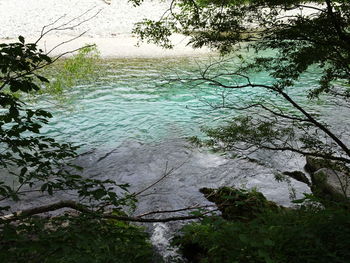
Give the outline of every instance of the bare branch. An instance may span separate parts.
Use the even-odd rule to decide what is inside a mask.
[[[77,36],[65,41],[63,41],[55,46],[50,50],[45,54],[48,55],[53,51],[59,47],[66,44],[71,42],[83,36],[87,31],[85,31],[83,32]]]
[[[153,211],[141,214],[136,216],[136,218],[142,217],[154,214],[171,213],[186,211],[190,210],[201,209],[205,208],[216,207],[216,205],[205,205],[199,206],[201,205],[194,205],[196,206],[192,206],[184,208],[171,210],[167,210]],[[212,209],[211,211],[213,211]]]
[[[132,196],[137,196],[143,193],[157,184],[173,173],[175,171],[181,168],[187,161],[187,160],[183,162],[178,166],[174,168],[174,167],[168,170],[168,162],[166,162],[166,165],[165,170],[162,177],[150,185],[143,189],[138,192],[132,194]]]
[[[245,77],[247,79],[247,83],[243,84],[231,85],[225,84],[220,81],[216,79],[204,76],[197,78],[191,80],[193,81],[197,81],[199,80],[206,81],[209,85],[216,86],[226,89],[232,89],[255,88],[263,88],[274,92],[280,95],[290,104],[297,110],[307,118],[305,119],[299,119],[303,121],[311,123],[318,128],[327,134],[346,154],[346,155],[350,157],[350,150],[346,144],[341,140],[329,129],[325,125],[318,121],[308,112],[302,107],[294,100],[282,89],[278,86],[262,84],[252,84],[248,76],[245,76],[239,73],[233,72],[235,73],[231,73],[231,76]],[[275,112],[270,109],[269,111],[274,114],[281,117],[286,118],[298,120],[298,117],[289,116],[276,112]],[[187,81],[191,81],[188,78]],[[343,158],[347,160],[349,159]]]
[[[94,9],[96,7],[92,7],[79,16],[75,17],[68,21],[63,23],[60,25],[50,28],[49,29],[45,31],[45,29],[56,24],[59,21],[66,17],[66,14],[58,18],[58,19],[42,28],[41,33],[39,37],[36,41],[35,44],[36,44],[45,36],[51,32],[58,31],[63,31],[69,29],[73,29],[91,20],[99,14],[102,10],[103,9],[100,9],[94,14],[87,18],[82,20],[82,21],[75,23],[77,24],[71,24],[74,22],[78,20]]]
[[[110,213],[102,214],[98,214],[84,205],[73,201],[68,200],[66,201],[60,201],[56,203],[28,209],[17,212],[0,217],[3,222],[9,222],[18,220],[30,217],[34,215],[50,212],[65,208],[69,208],[80,212],[93,215],[97,218],[108,219],[113,219],[122,221],[135,222],[153,223],[158,222],[165,222],[178,221],[198,219],[203,218],[205,214],[211,213],[212,211],[207,212],[199,215],[179,216],[170,217],[162,218],[142,218],[138,217],[118,216]]]

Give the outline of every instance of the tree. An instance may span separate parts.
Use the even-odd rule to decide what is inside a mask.
[[[1,150],[0,157],[1,161],[0,166],[3,174],[6,170],[11,177],[6,181],[1,181],[1,201],[8,199],[16,201],[20,200],[21,196],[31,191],[42,191],[52,195],[54,191],[65,190],[76,190],[81,198],[87,198],[91,200],[104,200],[116,204],[118,196],[110,191],[115,183],[111,181],[103,181],[83,178],[73,171],[80,168],[68,162],[76,156],[76,148],[68,143],[58,143],[52,138],[40,136],[40,129],[43,124],[47,124],[51,115],[47,110],[29,108],[20,98],[20,94],[22,94],[40,90],[40,82],[49,83],[46,78],[38,74],[38,70],[43,68],[56,61],[37,49],[36,44],[26,43],[23,37],[19,37],[19,43],[1,44],[0,68],[1,72],[0,79],[0,104],[2,108],[0,119],[0,140]],[[121,184],[119,187],[126,188]]]
[[[290,0],[286,1],[266,0],[173,0],[167,13],[158,21],[145,20],[137,25],[134,30],[143,41],[154,42],[165,47],[171,47],[169,36],[173,33],[181,33],[190,37],[189,44],[196,48],[206,46],[219,50],[222,55],[238,54],[234,60],[236,65],[224,69],[211,65],[204,69],[198,77],[186,79],[232,91],[236,96],[243,89],[266,90],[270,98],[280,98],[283,103],[279,104],[262,96],[253,100],[233,103],[228,103],[223,99],[222,105],[214,105],[214,107],[226,107],[235,110],[250,110],[250,115],[234,119],[228,126],[206,130],[213,139],[212,144],[220,141],[225,143],[226,149],[237,149],[237,142],[245,142],[245,150],[253,146],[261,149],[289,151],[308,156],[321,157],[327,160],[340,161],[344,166],[350,163],[349,133],[344,134],[328,124],[302,104],[295,94],[315,100],[321,97],[334,100],[338,108],[349,109],[350,88],[350,2],[344,0],[308,1]],[[317,80],[314,85],[303,89],[295,87],[298,82],[305,80],[305,74],[311,70],[316,73]],[[267,83],[255,82],[249,77],[252,72],[266,72],[272,80]],[[245,59],[239,52],[243,49],[254,49],[254,58]],[[281,106],[288,103],[289,109]]]
[[[41,128],[48,123],[52,115],[48,110],[40,109],[38,105],[27,104],[28,94],[33,96],[41,90],[44,85],[49,85],[49,80],[42,75],[42,71],[70,51],[55,57],[51,57],[37,47],[37,43],[26,43],[24,37],[20,36],[17,43],[0,44],[0,241],[0,261],[13,262],[115,262],[137,262],[152,261],[153,250],[146,233],[139,227],[131,225],[127,222],[143,222],[148,223],[195,219],[204,216],[200,214],[181,216],[170,216],[161,218],[149,217],[159,214],[189,211],[207,207],[194,206],[182,209],[166,211],[153,211],[132,217],[123,212],[123,208],[133,209],[138,196],[172,173],[174,169],[166,169],[162,178],[137,193],[128,193],[128,185],[108,180],[102,180],[82,177],[79,172],[82,168],[74,165],[74,160],[77,156],[76,147],[69,143],[61,143],[52,138],[40,134]],[[72,194],[72,199],[29,207],[25,204],[27,196],[34,192],[56,196],[62,191]],[[49,218],[37,216],[55,210],[65,209],[63,213],[55,213],[55,216]],[[19,201],[25,209],[18,211],[15,205]],[[84,60],[79,52],[76,58],[80,62]],[[72,68],[79,73],[79,68],[74,64]],[[69,65],[73,61],[66,60],[64,65]],[[67,210],[76,212],[66,214]]]

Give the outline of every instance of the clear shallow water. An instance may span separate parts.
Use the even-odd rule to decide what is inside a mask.
[[[180,137],[198,135],[200,127],[207,123],[222,118],[222,112],[207,112],[205,106],[199,100],[204,99],[216,99],[211,91],[196,90],[177,84],[162,86],[164,83],[162,75],[167,69],[171,72],[170,67],[187,61],[176,59],[169,59],[164,61],[156,60],[148,60],[112,61],[107,65],[108,74],[97,82],[90,85],[81,86],[74,89],[74,98],[73,103],[75,108],[72,112],[53,107],[49,109],[55,113],[49,127],[45,130],[46,134],[65,140],[67,139],[86,148],[92,147],[115,146],[126,140],[132,140],[148,142],[175,136]]]
[[[267,92],[260,89],[246,89],[238,91],[230,91],[208,86],[185,84],[178,81],[167,83],[167,80],[180,77],[198,77],[198,68],[214,59],[206,57],[198,58],[148,59],[115,60],[107,61],[104,67],[107,73],[95,83],[74,87],[66,96],[73,98],[70,105],[63,105],[63,109],[48,103],[49,110],[53,112],[54,117],[48,126],[44,128],[44,133],[64,141],[69,141],[81,146],[83,150],[94,148],[109,148],[117,146],[125,141],[156,142],[169,138],[180,138],[197,135],[202,135],[200,128],[206,126],[215,126],[236,114],[233,110],[221,109],[214,110],[209,104],[213,105],[222,104],[222,93],[227,96],[226,100],[236,103],[245,100],[255,100],[265,95],[272,103],[283,105],[281,101]],[[272,81],[266,74],[254,74],[251,80],[266,84]],[[296,87],[295,97],[305,101],[304,93],[299,91],[304,87]],[[315,81],[311,78],[307,77],[308,85]],[[66,110],[65,106],[69,107],[74,106],[73,110]],[[228,78],[222,80],[229,82]],[[283,106],[288,108],[288,104]]]
[[[227,91],[206,85],[194,85],[177,81],[168,81],[173,78],[198,77],[198,67],[203,67],[203,63],[212,62],[213,58],[202,57],[200,58],[143,59],[105,61],[106,74],[95,83],[76,87],[67,95],[73,97],[74,110],[70,111],[57,107],[50,107],[54,117],[49,126],[45,128],[45,133],[62,141],[68,141],[81,146],[80,152],[90,152],[79,157],[78,164],[85,168],[84,176],[115,180],[119,183],[129,183],[132,190],[138,191],[161,177],[166,166],[170,169],[183,164],[176,172],[174,178],[168,179],[151,189],[156,197],[151,203],[148,198],[142,199],[140,206],[141,211],[154,210],[153,204],[157,204],[156,210],[183,207],[197,202],[201,203],[206,201],[197,190],[201,187],[217,187],[225,185],[242,185],[246,187],[258,187],[267,197],[284,205],[290,205],[289,192],[290,186],[285,183],[277,183],[274,179],[274,173],[289,170],[303,170],[304,159],[298,155],[277,153],[259,152],[256,157],[265,160],[268,165],[253,164],[243,158],[231,159],[215,154],[209,153],[204,149],[196,149],[186,141],[186,137],[197,135],[202,136],[201,127],[216,126],[238,113],[232,110],[222,109],[213,110],[210,105],[222,104],[222,93],[225,92],[226,100],[236,103],[264,98],[275,104],[292,111],[292,109],[273,94],[260,89],[250,89]],[[316,112],[325,106],[307,102],[304,95],[307,88],[297,85],[292,94],[295,99],[307,107]],[[251,79],[268,85],[272,80],[265,74],[254,74]],[[305,82],[310,86],[315,84],[314,74],[305,75]],[[297,197],[309,189],[297,182],[292,183],[298,187]],[[223,80],[228,83],[232,80],[228,78]]]

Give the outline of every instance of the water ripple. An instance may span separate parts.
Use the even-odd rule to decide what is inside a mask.
[[[202,85],[194,86],[182,83],[173,83],[164,86],[164,79],[177,76],[175,70],[186,76],[195,70],[195,64],[183,59],[153,60],[135,60],[110,61],[106,63],[109,72],[107,76],[93,84],[76,87],[74,91],[74,103],[78,109],[72,112],[66,112],[54,107],[49,108],[55,116],[49,126],[44,128],[44,133],[64,141],[70,141],[78,145],[89,145],[89,147],[116,146],[129,139],[135,139],[141,142],[157,141],[169,135],[189,136],[201,135],[200,128],[204,125],[216,125],[224,120],[223,116],[231,117],[237,113],[233,111],[220,109],[214,111],[208,104],[221,104],[223,90]],[[260,89],[245,89],[225,93],[233,101],[253,100],[264,96],[275,104],[285,105],[283,101],[267,92]],[[315,85],[315,79],[309,76],[305,85],[298,86],[294,97],[300,101],[305,100],[305,93],[301,92],[307,86]],[[260,73],[253,76],[253,80],[267,84],[272,81],[267,74]],[[173,69],[168,65],[173,65]]]

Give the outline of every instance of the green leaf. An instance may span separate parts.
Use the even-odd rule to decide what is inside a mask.
[[[49,83],[49,80],[46,78],[42,76],[38,75],[35,76],[41,81],[44,82]]]
[[[263,243],[265,244],[263,245],[270,246],[274,246],[275,244],[272,240],[268,239],[265,239]]]
[[[25,42],[25,40],[23,36],[19,36],[18,38],[21,43],[24,44]]]
[[[98,189],[93,192],[93,196],[98,200],[99,200],[106,195],[106,192],[102,189]]]
[[[20,175],[20,177],[23,177],[28,170],[27,167],[23,167],[21,170]]]
[[[240,240],[244,243],[249,243],[249,238],[244,234],[239,234],[239,236],[238,236]]]

